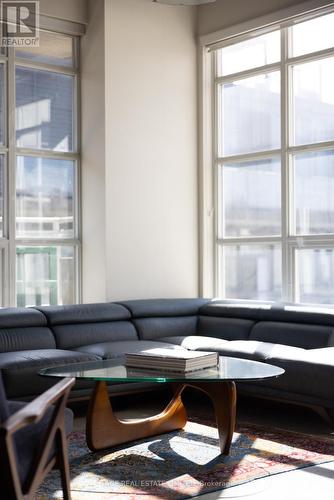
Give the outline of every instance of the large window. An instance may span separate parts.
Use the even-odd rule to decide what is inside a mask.
[[[324,304],[334,304],[334,14],[328,12],[313,19],[309,18],[272,28],[270,32],[234,39],[233,43],[224,42],[213,50],[214,75],[215,145],[214,177],[216,208],[216,293],[219,297]]]
[[[78,208],[79,165],[78,116],[78,41],[76,37],[45,31],[40,31],[40,47],[9,49],[0,56],[0,276],[1,280],[0,305],[16,305],[23,306],[73,303],[79,301],[79,264],[80,250]]]

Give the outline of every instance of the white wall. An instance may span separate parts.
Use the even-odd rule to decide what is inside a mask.
[[[90,18],[87,32],[82,42],[82,132],[83,298],[84,302],[138,297],[194,296],[198,294],[197,143],[196,60],[196,25],[197,9],[154,4],[151,0],[89,0]],[[198,11],[200,33],[207,33],[295,3],[291,0],[217,0],[216,4],[201,7]],[[71,0],[76,6],[79,0]]]
[[[83,253],[82,258],[83,294],[83,302],[105,301],[106,297],[106,238],[105,215],[105,82],[104,39],[104,0],[90,0],[90,21],[85,35],[82,39],[81,50],[81,63],[82,129],[81,133],[82,147],[82,240]]]
[[[198,266],[197,187],[196,46],[195,34],[196,24],[196,9],[155,4],[148,0],[106,0],[106,53],[106,226],[107,248],[107,299],[122,298],[196,296],[198,292]]]
[[[200,6],[198,10],[198,31],[199,35],[203,35],[241,23],[281,9],[302,3],[302,0],[216,0],[215,3]],[[320,5],[328,4],[329,0],[314,0]]]

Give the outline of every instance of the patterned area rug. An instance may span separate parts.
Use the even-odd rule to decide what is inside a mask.
[[[84,433],[73,433],[70,438],[69,449],[70,459],[72,500],[154,500],[169,499],[178,500],[234,486],[263,477],[334,460],[334,442],[311,438],[305,435],[250,425],[240,425],[235,434],[230,455],[226,457],[219,455],[217,430],[206,422],[202,423],[188,422],[184,430],[161,435],[147,440],[137,441],[118,450],[93,453],[87,449]],[[50,474],[37,495],[37,500],[46,500],[62,498],[60,487],[59,475],[56,470]]]

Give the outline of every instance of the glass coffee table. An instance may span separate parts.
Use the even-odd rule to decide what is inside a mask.
[[[284,369],[268,364],[249,360],[220,356],[218,367],[183,374],[130,368],[122,364],[122,360],[105,360],[73,364],[43,369],[40,374],[45,376],[62,377],[72,377],[96,382],[90,401],[87,417],[86,430],[87,443],[92,452],[140,439],[183,428],[187,421],[187,414],[181,398],[182,391],[188,386],[199,390],[207,394],[212,399],[219,434],[220,448],[222,454],[228,455],[235,427],[236,415],[236,387],[235,382],[257,380],[276,377],[284,373]],[[123,383],[142,382],[171,383],[174,394],[170,402],[162,412],[156,415],[146,418],[127,420],[118,419],[113,411],[108,390],[107,382]]]

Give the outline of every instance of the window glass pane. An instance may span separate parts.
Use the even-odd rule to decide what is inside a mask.
[[[280,60],[280,31],[276,31],[250,39],[246,41],[228,46],[218,50],[218,67],[220,68],[219,75],[222,76],[230,74],[276,62]]]
[[[16,222],[17,238],[68,238],[74,236],[74,205],[73,201],[74,195],[74,161],[64,160],[18,156],[17,160],[16,183]]]
[[[220,140],[220,156],[224,156],[243,153],[280,148],[280,72],[273,72],[221,85],[220,90],[221,109]]]
[[[4,204],[4,184],[5,186],[4,177],[4,155],[0,155],[0,237],[3,237],[3,230]]]
[[[299,302],[306,303],[334,304],[334,249],[313,249],[304,249],[296,250],[297,274],[297,291]]]
[[[297,56],[329,48],[334,46],[334,32],[333,28],[334,24],[334,13],[295,25],[291,28],[292,36],[292,55]]]
[[[41,149],[48,149],[56,151],[71,151],[73,147],[73,76],[27,68],[19,67],[16,70],[16,130],[17,146],[22,147]]]
[[[253,245],[241,244],[243,245],[225,246],[223,252],[223,271],[225,279],[225,296],[228,298],[235,298],[261,300],[281,300],[281,253],[280,246],[272,244],[262,245]]]
[[[73,66],[73,59],[72,38],[68,36],[43,31],[39,31],[39,47],[23,47],[15,50],[16,57],[28,59],[37,62],[66,66]]]
[[[226,237],[241,237],[275,235],[279,235],[281,231],[281,199],[280,162],[276,160],[270,160],[252,161],[240,163],[226,164],[221,168],[222,218],[222,225],[221,232]]]
[[[294,131],[294,143],[298,145],[330,140],[334,140],[334,122],[333,118],[334,110],[334,57],[324,59],[304,64],[297,65],[292,68],[293,81]]]
[[[325,152],[299,154],[294,157],[294,170],[295,212],[296,230],[297,234],[319,234],[334,233],[334,151],[324,151]]]
[[[74,247],[66,246],[43,246],[33,247],[19,246],[17,249],[17,305],[20,306],[70,304],[75,302],[75,251]]]
[[[4,144],[4,119],[5,115],[4,112],[5,108],[4,97],[4,92],[5,86],[4,88],[5,83],[4,70],[4,64],[0,64],[0,144]]]

